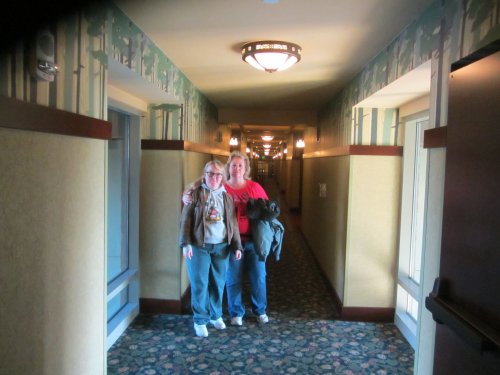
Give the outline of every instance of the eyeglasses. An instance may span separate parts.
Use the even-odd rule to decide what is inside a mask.
[[[206,172],[205,172],[208,176],[209,177],[211,178],[215,176],[216,178],[220,178],[224,175],[222,173]]]

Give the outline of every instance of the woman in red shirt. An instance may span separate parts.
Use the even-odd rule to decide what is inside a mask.
[[[250,223],[247,216],[246,205],[250,197],[254,199],[260,198],[269,199],[265,191],[259,183],[250,180],[250,164],[248,156],[238,151],[234,151],[230,155],[225,167],[227,180],[224,185],[228,194],[232,196],[235,206],[242,244],[244,250],[240,260],[236,259],[234,255],[230,255],[229,266],[227,272],[226,287],[229,313],[231,317],[231,324],[241,326],[245,312],[245,307],[242,300],[243,276],[244,270],[247,270],[251,288],[250,292],[252,312],[256,315],[258,323],[267,323],[269,319],[266,313],[267,305],[266,270],[265,261],[259,261],[251,235]]]

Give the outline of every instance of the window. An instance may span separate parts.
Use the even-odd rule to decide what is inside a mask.
[[[116,111],[108,110],[108,118],[112,125],[112,139],[108,141],[107,218],[107,348],[109,349],[138,313],[138,296],[139,292],[138,269],[138,247],[137,243],[138,221],[138,181],[130,176],[137,176],[139,152],[135,138],[139,139],[139,127],[132,123],[133,116]]]
[[[423,147],[423,138],[424,130],[429,128],[428,116],[421,116],[405,122],[405,132],[403,158],[403,175],[401,209],[401,219],[399,255],[398,282],[396,312],[396,324],[412,346],[416,348],[416,330],[419,317],[418,313],[421,290],[420,284],[421,280],[421,264],[423,248],[425,203],[427,179],[427,151]]]

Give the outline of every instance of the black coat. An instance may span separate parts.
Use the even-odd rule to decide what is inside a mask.
[[[280,213],[280,209],[278,201],[259,198],[257,199],[250,199],[247,203],[247,214],[250,221],[252,235],[256,252],[260,261],[265,261],[270,253],[273,253],[277,262],[280,258],[284,228],[283,226],[277,219]]]

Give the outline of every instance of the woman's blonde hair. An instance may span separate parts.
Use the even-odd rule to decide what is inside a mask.
[[[213,159],[215,160],[208,161],[205,165],[203,169],[203,173],[201,177],[202,181],[206,182],[205,179],[205,173],[208,172],[209,167],[214,166],[222,173],[222,179],[221,183],[225,182],[226,180],[225,167],[223,163],[217,159]]]
[[[245,167],[244,178],[246,180],[250,179],[250,172],[251,170],[250,163],[249,159],[247,155],[239,151],[233,151],[229,156],[225,166],[226,176],[227,179],[231,178],[230,177],[230,172],[229,168],[232,161],[235,157],[238,157],[244,160]]]

